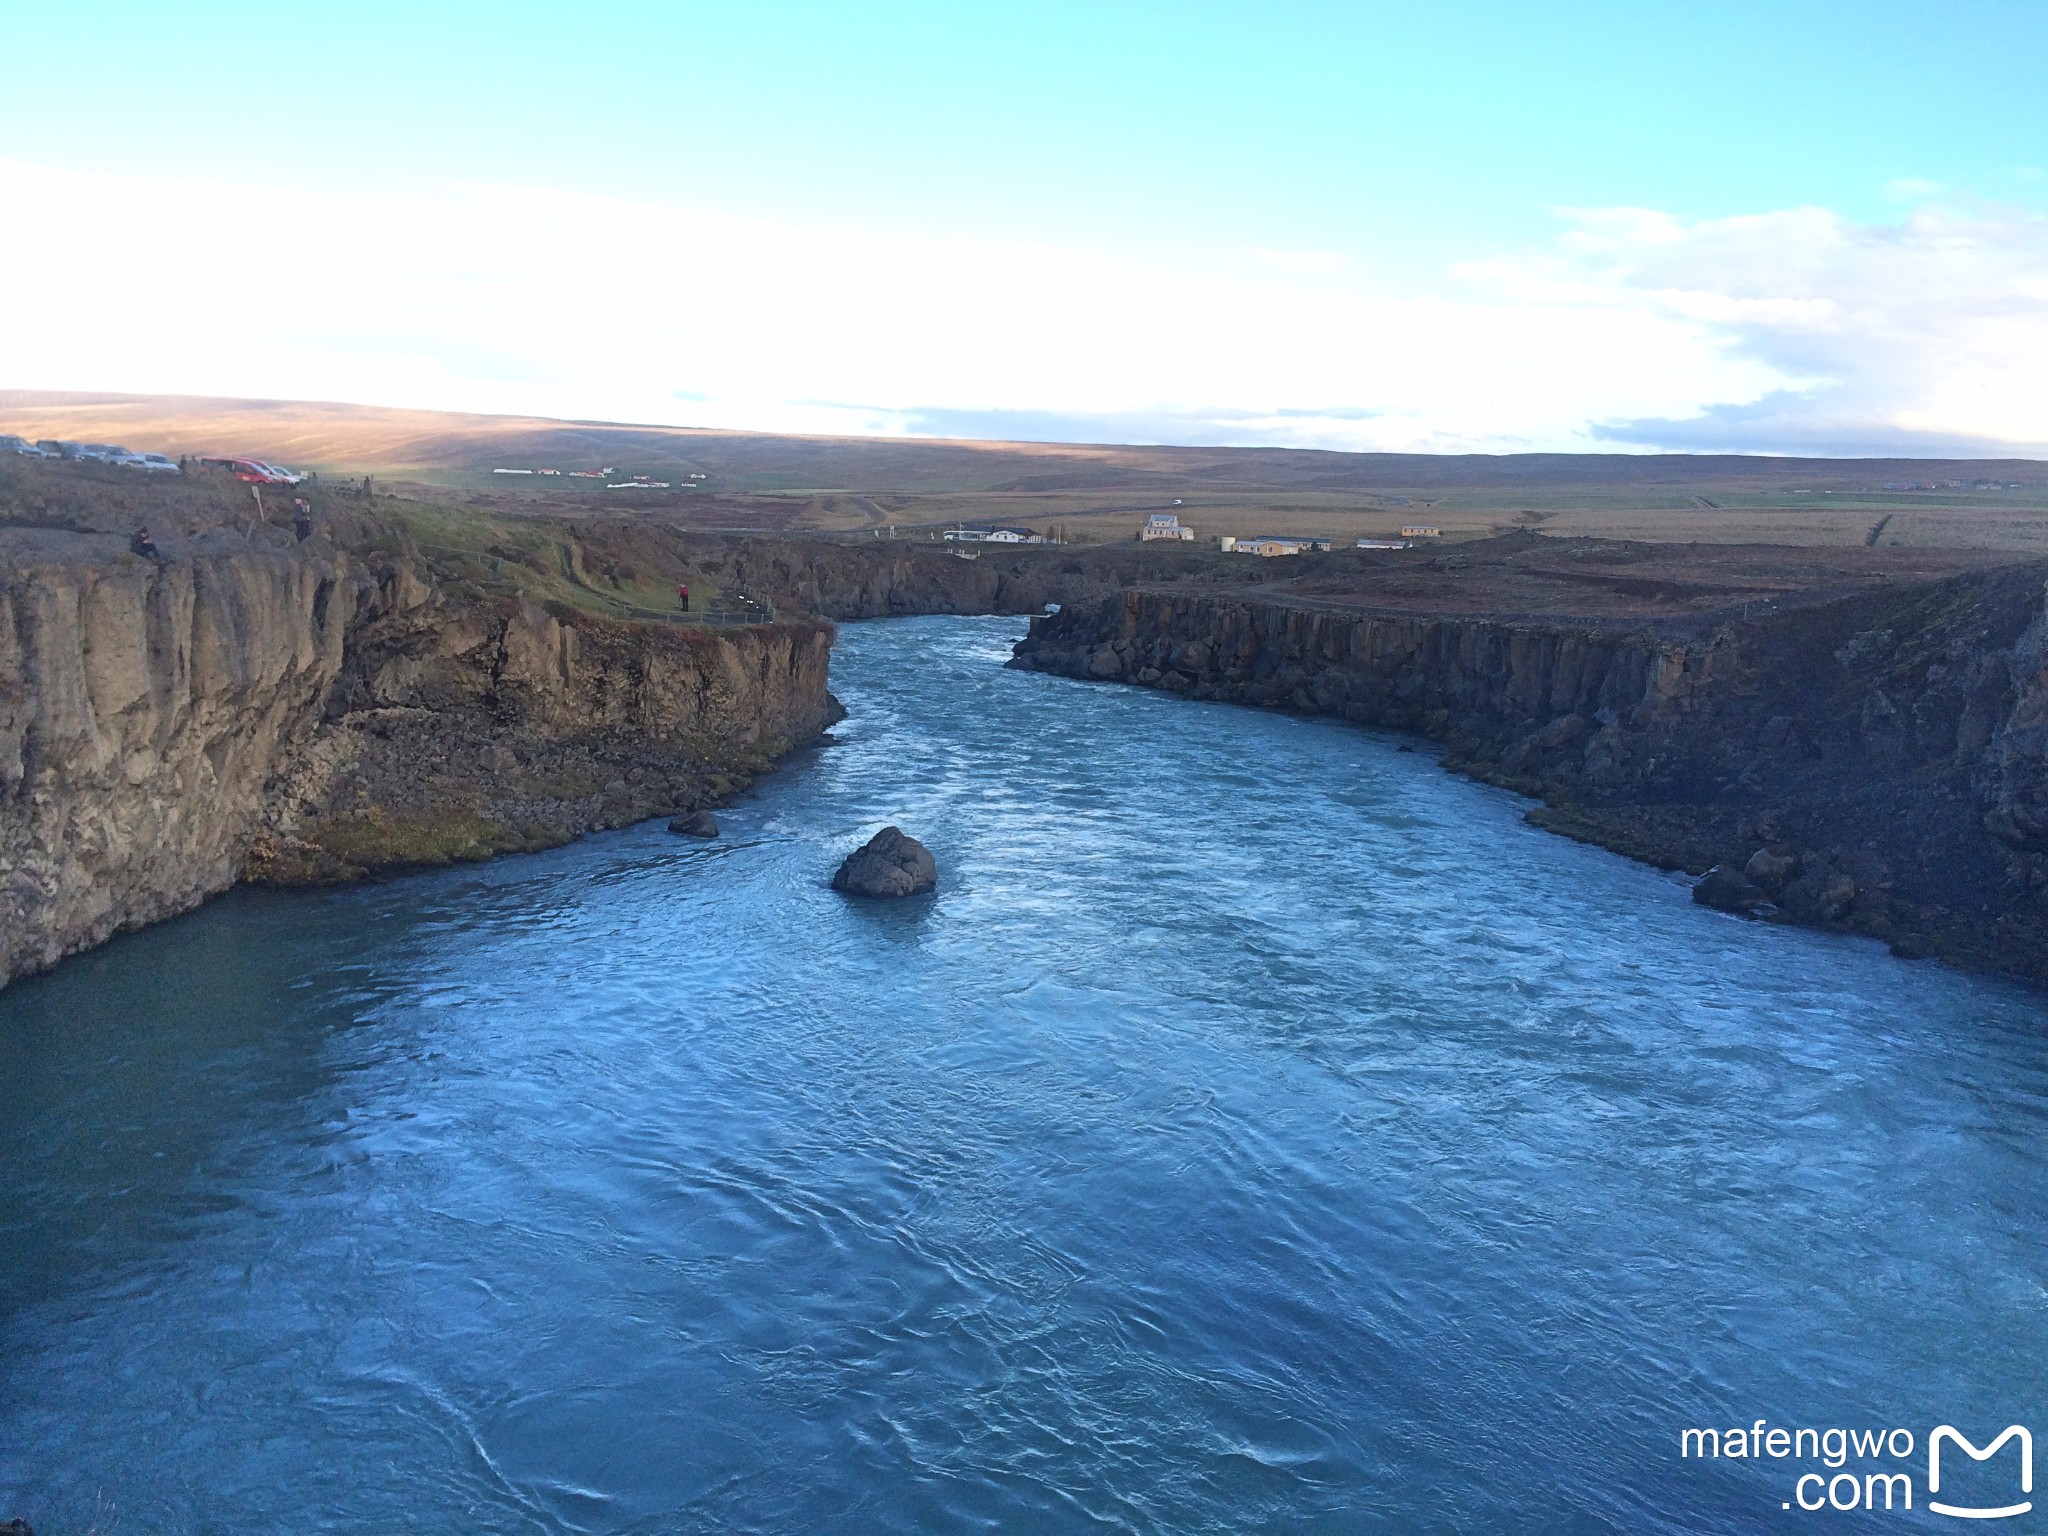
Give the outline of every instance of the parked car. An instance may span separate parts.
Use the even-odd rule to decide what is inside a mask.
[[[271,467],[258,460],[244,457],[202,457],[202,466],[227,470],[243,483],[285,485],[294,483],[286,474]]]
[[[94,462],[112,463],[129,455],[130,451],[122,445],[85,443],[76,445],[76,451],[73,457]]]
[[[39,440],[37,445],[47,456],[68,459],[76,458],[84,445],[72,440]]]
[[[125,454],[112,462],[127,467],[153,472],[180,473],[180,464],[165,455],[151,452],[136,452]]]
[[[284,467],[263,461],[255,461],[260,463],[285,483],[292,484],[298,484],[304,481],[307,477],[304,473],[292,471]]]
[[[9,453],[37,458],[49,457],[45,449],[21,437],[14,435],[0,435],[0,453]]]

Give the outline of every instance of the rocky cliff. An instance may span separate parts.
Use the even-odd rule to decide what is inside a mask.
[[[2048,628],[2043,615],[2043,568],[2022,565],[1898,583],[1776,606],[1754,616],[1666,623],[1361,611],[1287,596],[1136,590],[1036,620],[1013,665],[1422,732],[1445,744],[1447,764],[1544,800],[1531,820],[1667,867],[1741,869],[1778,915],[1883,937],[1904,953],[1933,953],[2048,981]]]
[[[713,801],[838,717],[826,684],[831,626],[811,619],[713,632],[550,613],[518,599],[481,600],[441,588],[401,549],[373,555],[319,538],[301,546],[218,531],[166,544],[162,563],[127,554],[122,541],[85,532],[0,529],[0,982],[198,902],[243,877],[289,882],[354,879],[367,872],[532,847]]]
[[[233,882],[263,816],[264,788],[283,749],[315,727],[327,688],[339,672],[354,593],[334,563],[275,552],[197,547],[165,568],[124,554],[114,541],[49,534],[7,536],[5,576],[0,578],[0,872],[0,980],[41,967],[116,932],[178,911]]]
[[[915,614],[1037,614],[1051,604],[1098,602],[1139,583],[1203,588],[1244,582],[1246,562],[1206,549],[1128,541],[1090,546],[968,546],[861,539],[738,538],[720,539],[692,536],[687,539],[693,565],[794,607],[840,621]]]

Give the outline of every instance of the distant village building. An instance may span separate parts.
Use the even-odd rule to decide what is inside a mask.
[[[1138,535],[1142,541],[1165,540],[1192,541],[1195,537],[1195,530],[1181,524],[1176,513],[1155,513],[1150,516]]]
[[[1437,538],[1441,536],[1441,527],[1429,525],[1404,525],[1401,530],[1401,536],[1406,539],[1425,538]]]
[[[1361,538],[1356,541],[1356,548],[1378,550],[1395,550],[1413,548],[1413,540],[1403,539],[1395,540],[1383,539]]]
[[[1006,544],[1038,544],[1047,542],[1045,536],[1027,528],[1013,527],[973,527],[959,526],[944,532],[946,541],[961,542],[990,542]]]
[[[1302,554],[1309,551],[1327,551],[1332,547],[1331,540],[1307,537],[1263,535],[1236,539],[1232,547],[1234,551],[1268,558]]]

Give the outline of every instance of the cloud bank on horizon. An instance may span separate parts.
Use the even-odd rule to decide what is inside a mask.
[[[1555,237],[1454,262],[1434,278],[1395,277],[1341,252],[1217,245],[1133,253],[987,238],[949,239],[524,187],[469,184],[437,193],[324,193],[0,162],[0,201],[34,237],[0,240],[0,290],[14,296],[0,367],[4,387],[294,398],[782,431],[1420,451],[1636,450],[1983,456],[2048,455],[2048,218],[1906,184],[1895,221],[1859,223],[1819,206],[1692,220],[1645,208],[1559,209]],[[237,216],[235,210],[288,208],[289,220]]]

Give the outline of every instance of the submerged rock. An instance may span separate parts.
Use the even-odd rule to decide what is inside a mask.
[[[713,840],[720,836],[720,828],[713,815],[709,811],[699,810],[674,817],[668,824],[668,830],[675,834]]]
[[[1767,901],[1766,893],[1740,872],[1726,866],[1713,866],[1692,888],[1692,899],[1696,902],[1725,912],[1749,914]]]
[[[863,847],[847,857],[833,877],[832,888],[847,894],[878,897],[903,897],[932,891],[936,884],[936,863],[926,846],[891,825],[883,829]]]

